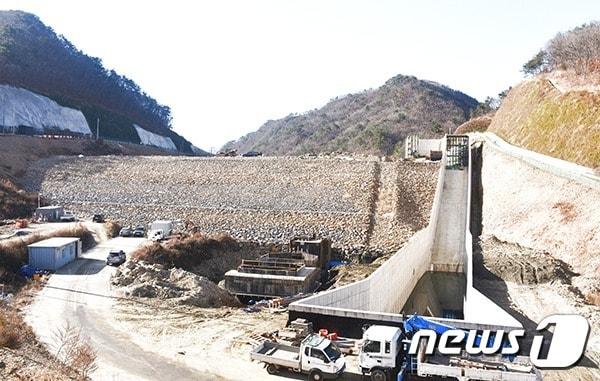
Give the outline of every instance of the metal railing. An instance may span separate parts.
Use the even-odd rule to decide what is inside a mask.
[[[462,169],[468,167],[469,153],[469,137],[466,135],[447,135],[446,142],[446,157],[447,155],[446,168],[449,169]]]

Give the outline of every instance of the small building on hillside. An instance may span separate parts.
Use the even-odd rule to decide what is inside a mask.
[[[415,135],[409,135],[405,140],[405,152],[404,159],[421,158],[423,157],[433,161],[441,160],[443,145],[443,139],[422,139]]]
[[[67,264],[75,260],[81,253],[81,242],[79,238],[69,237],[54,237],[28,245],[28,264],[38,269],[55,271]]]
[[[45,206],[37,208],[34,214],[34,217],[36,220],[50,222],[55,222],[60,220],[60,217],[64,215],[64,208],[61,206]]]

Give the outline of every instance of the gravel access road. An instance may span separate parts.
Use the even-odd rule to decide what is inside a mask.
[[[92,375],[92,380],[204,380],[215,379],[209,375],[198,373],[181,364],[172,361],[154,353],[146,351],[133,343],[128,332],[120,329],[114,317],[112,308],[118,299],[111,290],[109,279],[116,269],[105,265],[106,256],[110,250],[123,250],[128,254],[147,241],[141,238],[115,238],[103,242],[94,248],[84,253],[80,258],[61,269],[51,277],[48,283],[38,294],[26,313],[26,321],[33,329],[36,334],[52,353],[56,353],[57,344],[55,335],[58,330],[68,324],[76,329],[80,329],[83,336],[88,338],[98,355],[97,362],[98,368]]]

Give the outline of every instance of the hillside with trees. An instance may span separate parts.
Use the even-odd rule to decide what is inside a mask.
[[[88,56],[78,49],[63,36],[58,35],[49,27],[45,25],[34,15],[19,11],[0,11],[0,83],[24,88],[52,99],[61,105],[81,110],[94,134],[97,118],[101,119],[101,137],[139,143],[139,138],[133,126],[134,122],[150,132],[171,138],[179,151],[191,153],[192,149],[189,142],[171,130],[171,112],[168,106],[162,105],[143,91],[134,81],[111,70],[106,69],[99,58]]]
[[[600,23],[593,22],[559,34],[549,41],[545,47],[523,66],[523,72],[531,78],[511,89],[493,118],[488,130],[497,134],[509,142],[544,154],[594,168],[600,167],[600,101]]]
[[[577,74],[586,75],[600,72],[600,22],[595,21],[577,27],[569,31],[559,33],[547,43],[547,45],[542,49],[523,66],[523,72],[527,75],[534,75],[559,70],[571,70]]]
[[[282,119],[268,121],[256,131],[226,144],[222,150],[236,149],[241,153],[253,150],[272,155],[295,155],[343,151],[348,152],[388,155],[401,150],[404,138],[410,134],[417,134],[422,137],[439,137],[446,133],[451,132],[468,119],[471,113],[479,104],[474,98],[460,92],[430,81],[420,80],[414,77],[399,75],[389,80],[379,88],[335,98],[321,108],[301,114],[292,114]]]

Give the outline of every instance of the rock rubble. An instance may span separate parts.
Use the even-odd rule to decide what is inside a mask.
[[[313,235],[329,237],[335,247],[346,253],[359,252],[367,248],[374,221],[371,216],[375,211],[375,204],[378,194],[378,158],[361,156],[318,157],[206,158],[174,157],[105,156],[80,158],[66,157],[41,160],[29,170],[25,178],[26,189],[41,192],[46,198],[71,210],[82,218],[88,218],[94,213],[102,213],[108,218],[127,224],[148,223],[156,219],[173,219],[190,222],[206,233],[226,233],[237,239],[261,242],[285,243],[294,236]],[[397,162],[399,184],[396,188],[396,216],[387,236],[377,239],[375,250],[395,249],[416,231],[426,225],[434,194],[438,165],[432,164]],[[403,212],[402,208],[415,208],[415,213]]]

